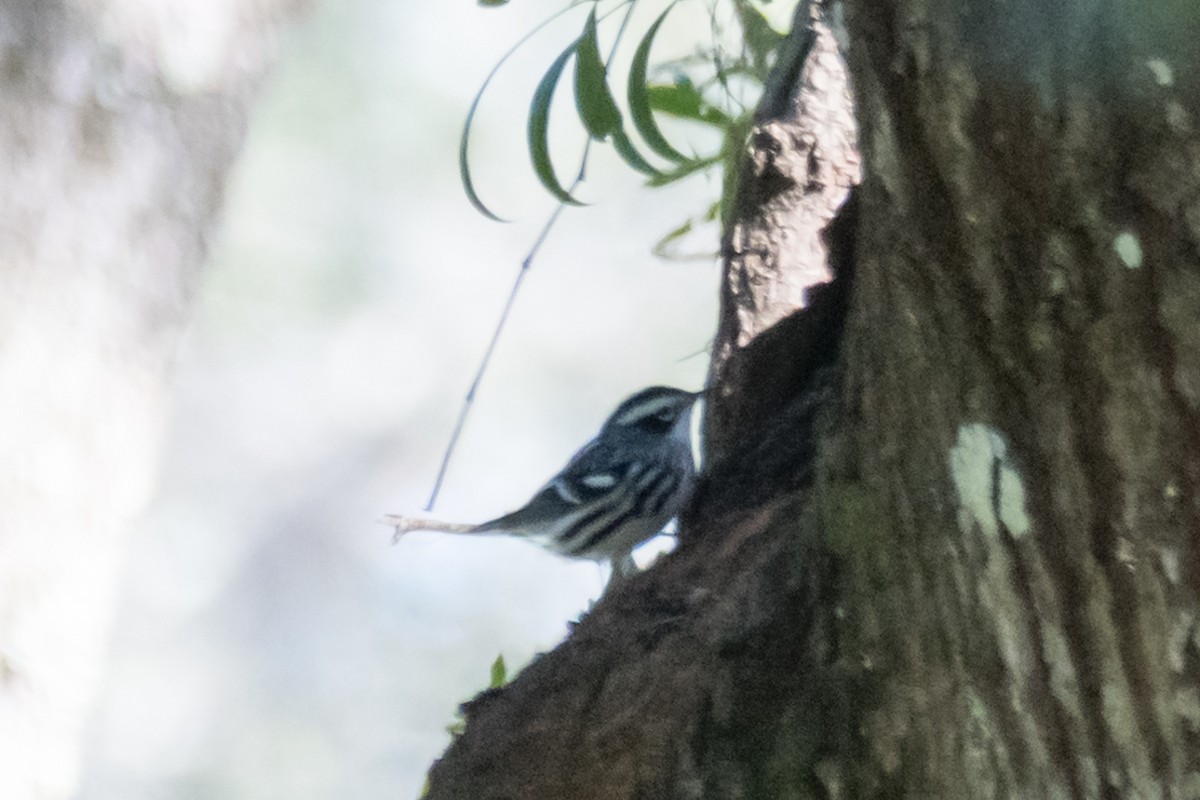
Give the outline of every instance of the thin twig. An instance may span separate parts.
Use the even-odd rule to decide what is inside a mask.
[[[429,500],[424,509],[427,513],[432,511],[444,480],[452,456],[474,401],[479,387],[509,316],[524,278],[536,256],[565,207],[564,203],[559,203],[544,225],[529,251],[523,259],[496,327],[462,405],[445,452],[442,459]],[[588,138],[584,146],[578,172],[567,192],[571,195],[585,179],[592,140]],[[631,15],[635,3],[630,2],[609,53],[609,61],[611,61]]]
[[[523,259],[496,327],[465,398],[438,471],[430,498],[424,509],[427,512],[432,511],[445,476],[451,458],[470,410],[474,402],[476,394],[515,302],[518,292],[534,258],[565,207],[561,202],[555,209],[545,224],[527,255]],[[577,178],[573,183],[568,193],[573,192],[583,178]],[[585,147],[584,162],[587,156],[587,147]]]
[[[463,534],[475,532],[475,526],[469,524],[451,523],[433,519],[395,515],[385,515],[379,522],[395,528],[392,540],[393,544],[399,541],[402,536],[413,531],[425,531]]]

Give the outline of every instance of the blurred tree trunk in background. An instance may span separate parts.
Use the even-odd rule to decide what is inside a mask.
[[[222,199],[223,183],[245,134],[247,114],[269,59],[284,2],[245,3],[10,0],[0,3],[0,312],[0,798],[67,798],[75,789],[81,733],[102,666],[125,535],[150,490],[171,362]]]
[[[558,800],[658,798],[1200,798],[1200,88],[1200,12],[1190,0],[1147,4],[976,0],[848,0],[844,8],[865,178],[829,235],[834,282],[812,291],[808,308],[796,313],[797,287],[819,271],[794,244],[793,230],[824,222],[803,200],[829,190],[828,143],[802,112],[836,82],[817,48],[803,73],[785,52],[775,76],[801,98],[790,116],[769,91],[742,173],[736,221],[726,237],[727,280],[708,419],[709,475],[684,520],[679,550],[599,604],[562,646],[532,663],[514,682],[467,705],[468,726],[431,773],[431,798]]]

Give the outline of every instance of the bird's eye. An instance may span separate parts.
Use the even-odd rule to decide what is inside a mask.
[[[677,415],[673,409],[666,408],[644,416],[634,423],[639,428],[645,431],[657,433],[666,433],[673,425]]]

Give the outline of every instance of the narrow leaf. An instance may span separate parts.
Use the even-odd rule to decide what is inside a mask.
[[[671,84],[650,85],[647,89],[649,104],[654,109],[671,115],[721,128],[727,127],[733,121],[724,112],[708,103],[696,87],[689,80],[683,79]]]
[[[621,129],[617,129],[613,134],[613,144],[615,149],[625,163],[633,169],[652,178],[660,177],[664,174],[652,164],[647,161],[638,151],[626,133]]]
[[[699,217],[692,217],[676,228],[666,234],[654,245],[652,252],[656,257],[666,260],[679,262],[688,261],[699,261],[712,262],[720,255],[715,251],[682,252],[676,249],[684,238],[696,231],[699,224],[703,222],[712,222],[716,213],[715,208],[720,204],[714,203],[710,211]]]
[[[548,136],[549,113],[554,92],[568,59],[576,52],[577,42],[573,42],[556,59],[544,75],[536,88],[531,104],[528,122],[528,143],[535,173],[544,188],[562,203],[572,205],[584,205],[561,186],[555,174],[549,152]]]
[[[469,138],[472,124],[484,91],[498,68],[501,64],[498,63],[481,87],[470,105],[459,143],[459,172],[463,188],[471,205],[479,212],[493,221],[502,222],[507,221],[494,213],[483,203],[476,191],[471,175],[469,165]]]
[[[653,246],[652,251],[656,257],[664,257],[667,253],[667,248],[674,242],[690,233],[694,227],[693,220],[689,219],[680,225],[666,234]]]
[[[721,162],[723,158],[719,155],[701,159],[689,160],[673,170],[649,179],[648,185],[654,187],[663,186],[673,183]]]
[[[503,655],[500,653],[491,665],[489,687],[494,689],[503,687],[507,681],[507,670],[505,661]]]
[[[464,190],[472,206],[483,215],[495,221],[502,222],[506,221],[495,214],[483,203],[476,192],[469,168],[469,138],[474,119],[483,96],[488,86],[500,69],[515,52],[544,28],[586,0],[576,0],[542,21],[514,44],[499,60],[488,74],[471,102],[464,124],[459,144],[459,171]]]
[[[575,98],[579,116],[592,139],[602,140],[614,132],[621,129],[622,117],[606,82],[606,68],[599,51],[598,44],[595,7],[593,7],[576,47],[575,76]]]
[[[636,49],[631,66],[628,82],[628,100],[631,118],[638,133],[654,152],[666,159],[677,162],[683,162],[688,158],[670,145],[663,135],[654,118],[649,99],[647,79],[647,70],[651,49],[656,33],[675,3],[671,3],[656,20],[649,29]]]
[[[738,11],[743,32],[743,39],[750,53],[757,77],[765,80],[771,59],[786,36],[773,29],[761,11],[749,2],[738,3]]]

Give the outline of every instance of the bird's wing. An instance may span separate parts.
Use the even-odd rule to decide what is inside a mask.
[[[541,488],[529,502],[521,508],[508,514],[477,526],[476,530],[523,532],[543,527],[580,509],[595,503],[618,487],[621,481],[635,465],[633,461],[616,462],[611,448],[594,440],[578,452],[562,471]]]
[[[594,441],[579,452],[556,477],[545,488],[554,488],[566,501],[575,505],[586,505],[597,501],[614,490],[635,465],[635,461],[620,456],[612,446]]]

